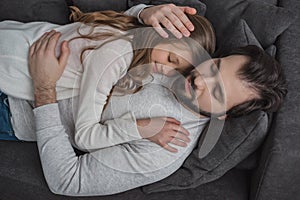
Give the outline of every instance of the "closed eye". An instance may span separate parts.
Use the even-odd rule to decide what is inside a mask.
[[[178,58],[175,54],[170,52],[168,56],[168,62],[175,64],[179,64],[179,62]]]
[[[217,83],[213,90],[213,97],[218,101],[223,104],[225,102],[224,97],[224,96],[223,92],[219,83]]]

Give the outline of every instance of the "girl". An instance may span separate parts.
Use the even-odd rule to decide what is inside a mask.
[[[34,100],[32,80],[29,73],[27,60],[29,45],[33,48],[39,48],[38,43],[34,43],[39,38],[43,40],[61,32],[59,43],[64,48],[67,42],[71,51],[68,59],[66,68],[61,78],[56,84],[58,100],[78,96],[77,101],[74,105],[75,137],[76,146],[82,150],[92,150],[106,147],[142,138],[147,138],[163,146],[157,138],[159,134],[154,136],[137,125],[147,123],[150,119],[135,119],[134,113],[128,113],[120,118],[107,121],[103,124],[99,123],[103,109],[112,90],[114,94],[120,95],[137,92],[149,78],[152,72],[170,75],[176,70],[184,73],[194,65],[200,63],[204,48],[209,54],[214,51],[215,42],[214,33],[210,23],[205,18],[195,15],[188,16],[196,28],[191,34],[191,38],[178,39],[171,37],[163,39],[150,27],[146,28],[138,23],[136,18],[111,11],[88,13],[83,13],[73,6],[70,18],[75,22],[64,26],[43,22],[22,23],[11,21],[0,22],[0,36],[1,69],[0,90],[9,96],[29,100]],[[176,125],[170,133],[170,142],[174,139],[180,126],[178,121],[170,118],[160,118]],[[35,140],[35,138],[28,139],[27,133],[15,131],[16,138],[27,140]],[[186,129],[180,128],[181,133],[188,135]],[[56,50],[56,55],[60,54],[59,46]],[[161,133],[167,129],[161,129]]]

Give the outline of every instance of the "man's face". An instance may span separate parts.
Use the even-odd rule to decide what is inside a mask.
[[[208,60],[197,67],[185,78],[181,77],[173,83],[172,89],[178,100],[186,107],[190,110],[198,114],[199,114],[199,111],[220,115],[228,110],[232,107],[252,99],[258,95],[249,87],[247,87],[247,83],[238,77],[237,72],[247,60],[247,57],[239,55],[232,55],[224,58]]]

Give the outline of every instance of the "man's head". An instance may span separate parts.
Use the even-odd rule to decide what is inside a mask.
[[[282,69],[278,62],[273,58],[267,54],[261,49],[252,45],[244,47],[237,48],[224,57],[206,61],[195,68],[186,78],[183,85],[182,80],[174,82],[172,89],[180,102],[186,107],[194,112],[207,116],[216,116],[220,117],[227,116],[235,117],[249,113],[254,110],[275,111],[278,109],[283,99],[287,92],[286,84]]]

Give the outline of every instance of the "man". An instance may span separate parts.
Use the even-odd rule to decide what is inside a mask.
[[[59,194],[81,196],[113,194],[158,181],[170,175],[178,169],[192,150],[209,116],[224,118],[228,115],[236,116],[250,112],[257,109],[268,110],[277,109],[286,92],[284,78],[279,65],[270,57],[256,47],[251,46],[244,48],[238,49],[229,56],[204,62],[194,70],[185,78],[180,77],[170,84],[170,90],[154,82],[136,94],[119,97],[112,96],[102,116],[102,121],[108,120],[114,117],[118,117],[129,110],[135,113],[137,118],[168,116],[178,119],[189,132],[191,141],[186,148],[179,148],[176,154],[167,151],[155,144],[143,139],[98,150],[80,156],[76,156],[67,133],[72,134],[72,106],[76,106],[76,101],[66,100],[56,103],[56,96],[55,85],[63,71],[68,52],[67,46],[62,47],[62,55],[58,60],[53,53],[57,41],[50,37],[43,41],[50,45],[40,45],[44,48],[30,50],[30,70],[35,86],[35,103],[34,114],[38,146],[45,177],[52,192]],[[268,80],[271,75],[274,80]]]
[[[160,180],[168,176],[178,169],[194,147],[203,127],[208,120],[205,116],[212,114],[224,118],[226,110],[230,114],[239,114],[239,112],[248,111],[255,109],[273,108],[275,105],[259,105],[259,99],[264,88],[256,92],[257,86],[251,81],[242,81],[236,72],[249,60],[243,56],[233,55],[225,58],[207,61],[183,81],[177,80],[170,86],[176,97],[167,89],[156,84],[149,85],[137,94],[121,97],[112,97],[102,117],[102,122],[121,115],[129,110],[133,110],[138,118],[162,116],[169,116],[178,119],[190,132],[191,141],[186,148],[180,148],[176,154],[168,152],[157,145],[146,140],[139,140],[91,152],[78,157],[75,154],[68,135],[72,135],[74,128],[72,112],[72,106],[76,106],[76,100],[69,99],[56,103],[55,83],[59,78],[63,70],[68,54],[68,46],[62,45],[62,56],[58,60],[53,54],[55,45],[57,41],[50,37],[43,41],[50,44],[45,48],[40,48],[32,51],[30,57],[30,70],[35,84],[35,102],[34,117],[31,112],[25,113],[29,115],[23,117],[29,120],[35,118],[35,125],[37,132],[37,141],[44,172],[48,184],[53,193],[82,196],[112,194],[130,189]],[[31,109],[31,105],[24,101],[12,98],[24,109]],[[240,104],[253,106],[250,110],[238,108]],[[274,103],[280,101],[284,94],[279,91]],[[276,81],[282,78],[276,74]],[[40,73],[47,70],[46,74]],[[263,81],[268,77],[262,77]],[[254,85],[245,84],[249,82]],[[269,95],[272,97],[277,95]]]

